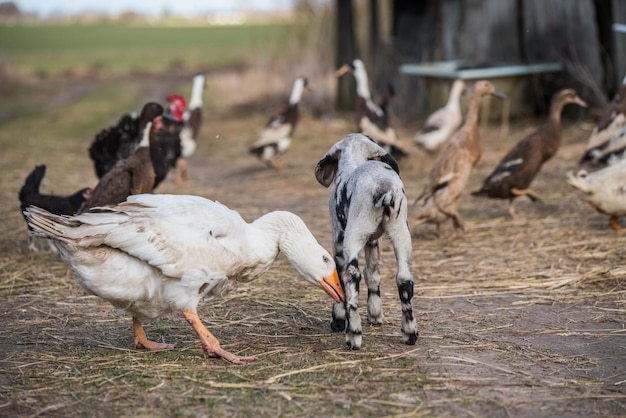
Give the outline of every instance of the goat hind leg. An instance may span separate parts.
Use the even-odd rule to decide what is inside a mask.
[[[364,276],[368,289],[368,295],[367,310],[368,314],[367,319],[369,324],[378,325],[384,323],[384,318],[382,302],[380,290],[379,257],[379,249],[377,239],[367,242],[364,248],[365,252],[365,261]]]
[[[412,278],[407,279],[403,279],[398,275],[396,278],[401,305],[402,313],[401,328],[404,343],[410,345],[414,345],[416,342],[419,334],[416,321],[413,310],[412,303],[414,283]]]
[[[358,311],[359,301],[359,289],[361,274],[358,268],[358,258],[353,258],[348,264],[342,276],[343,285],[346,299],[345,304],[346,323],[345,332],[346,344],[349,349],[356,350],[361,347],[362,339],[362,331],[360,315]]]
[[[392,243],[396,256],[398,271],[396,277],[396,282],[400,299],[402,312],[401,328],[404,343],[413,346],[416,342],[419,334],[412,304],[414,285],[413,277],[410,271],[411,260],[411,241],[410,232],[407,226],[400,224],[398,229],[388,235],[392,238]]]

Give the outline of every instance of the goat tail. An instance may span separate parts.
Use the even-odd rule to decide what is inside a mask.
[[[395,192],[392,190],[388,190],[388,191],[380,193],[375,194],[373,200],[374,207],[395,207]]]

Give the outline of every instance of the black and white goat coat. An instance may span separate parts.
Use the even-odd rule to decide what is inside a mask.
[[[334,303],[331,328],[336,331],[345,331],[346,343],[350,349],[359,349],[362,341],[361,319],[358,310],[361,273],[358,265],[360,252],[364,249],[365,265],[363,273],[368,289],[368,322],[372,324],[382,324],[384,319],[380,289],[379,258],[378,240],[384,233],[388,236],[394,248],[397,265],[396,283],[398,288],[402,310],[401,328],[404,342],[411,345],[416,343],[418,332],[412,306],[414,282],[410,268],[412,247],[411,236],[407,221],[407,201],[397,162],[371,138],[361,134],[350,134],[334,145],[318,163],[314,172],[318,182],[327,188],[332,184],[329,201],[330,214],[332,222],[335,259],[346,297],[345,303]]]

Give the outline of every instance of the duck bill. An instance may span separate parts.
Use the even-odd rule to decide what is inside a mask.
[[[588,104],[583,100],[580,97],[576,96],[573,103],[574,103],[582,107],[588,107]]]
[[[493,96],[503,100],[507,98],[507,95],[501,91],[495,90],[490,94]]]
[[[350,67],[346,64],[345,64],[336,71],[336,74],[335,72],[336,77],[340,77],[347,73],[349,70],[350,72]]]
[[[333,273],[329,276],[324,278],[320,283],[321,287],[337,302],[342,302],[345,300],[345,296],[341,286],[337,271],[333,269]]]

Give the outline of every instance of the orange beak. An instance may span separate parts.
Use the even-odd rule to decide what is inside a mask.
[[[331,275],[323,279],[320,283],[323,289],[337,302],[342,302],[346,299],[340,283],[336,268]]]

